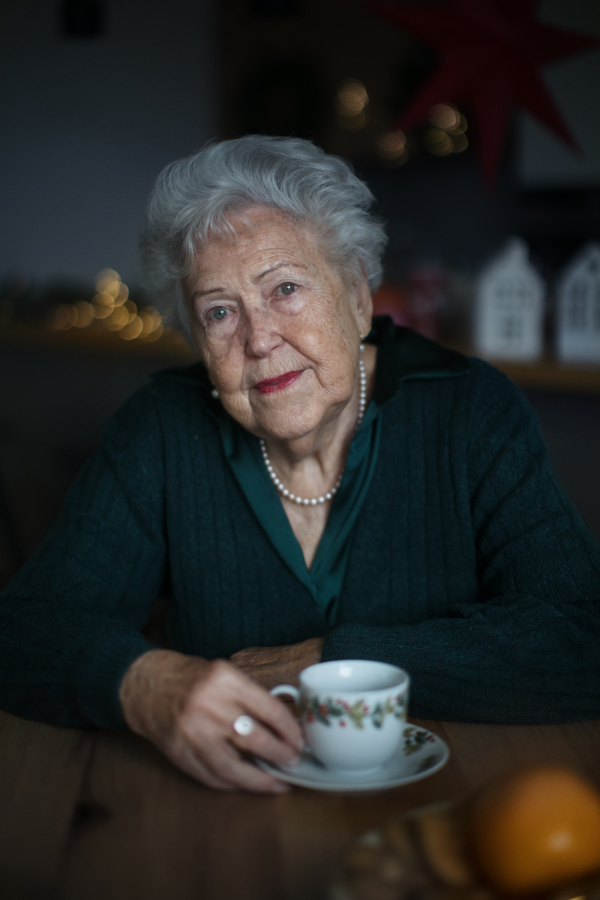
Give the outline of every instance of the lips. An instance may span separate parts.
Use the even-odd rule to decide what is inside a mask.
[[[297,370],[295,371],[291,371],[271,379],[266,379],[256,384],[255,387],[259,392],[265,394],[275,392],[286,388],[295,382],[300,376],[303,370]]]

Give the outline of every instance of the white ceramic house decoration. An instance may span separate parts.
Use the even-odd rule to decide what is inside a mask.
[[[566,268],[559,281],[557,293],[558,297],[556,330],[557,354],[559,360],[565,362],[600,363],[600,243],[589,243]]]
[[[527,245],[519,238],[512,238],[502,252],[482,271],[477,282],[476,295],[474,341],[476,352],[485,357],[521,361],[532,361],[540,358],[543,348],[543,324],[545,284],[538,272],[529,262]]]

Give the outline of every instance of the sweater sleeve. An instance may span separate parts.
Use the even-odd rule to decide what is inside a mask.
[[[480,377],[472,400],[465,461],[478,566],[479,602],[454,605],[446,616],[403,626],[375,627],[347,624],[334,629],[326,639],[323,660],[355,657],[377,659],[401,666],[412,675],[412,714],[442,720],[517,723],[572,721],[600,717],[600,550],[571,504],[552,471],[535,416],[520,391],[500,373],[479,361]]]
[[[64,726],[122,728],[124,722],[118,698],[119,685],[127,669],[138,656],[154,647],[139,633],[163,584],[166,554],[163,530],[163,457],[161,433],[152,387],[137,393],[111,420],[103,446],[84,468],[71,490],[61,516],[41,546],[0,595],[0,707],[19,715]]]

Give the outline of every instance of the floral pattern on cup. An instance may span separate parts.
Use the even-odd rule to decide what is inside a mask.
[[[326,698],[321,701],[316,697],[303,698],[300,711],[302,717],[306,716],[306,723],[319,722],[329,727],[336,720],[340,727],[346,727],[350,722],[356,729],[363,729],[365,721],[370,721],[375,728],[381,728],[387,715],[393,715],[397,718],[406,719],[407,703],[406,694],[400,694],[394,697],[389,695],[384,702],[376,702],[372,707],[362,699],[349,703],[341,699]]]

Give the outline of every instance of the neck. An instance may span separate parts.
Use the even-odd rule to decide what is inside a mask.
[[[280,480],[291,493],[301,497],[312,497],[326,494],[335,485],[343,470],[348,450],[356,429],[359,414],[361,389],[359,372],[357,372],[355,387],[351,396],[341,409],[333,410],[331,417],[312,432],[297,439],[284,441],[268,438],[265,442],[269,460]],[[363,356],[367,380],[367,404],[372,392],[377,348],[366,344]]]

